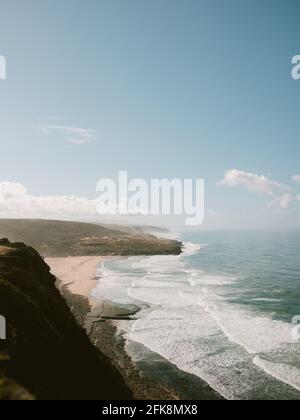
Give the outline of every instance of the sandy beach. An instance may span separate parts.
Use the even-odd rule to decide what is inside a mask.
[[[49,266],[53,275],[57,278],[59,289],[66,288],[68,289],[70,293],[81,296],[88,299],[91,307],[93,307],[97,304],[90,296],[92,289],[96,287],[97,282],[96,273],[97,266],[107,257],[90,257],[77,257],[55,258],[48,258],[44,260]]]

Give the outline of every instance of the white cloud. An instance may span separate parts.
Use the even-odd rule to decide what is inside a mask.
[[[95,140],[96,140],[96,131],[92,129],[86,129],[77,127],[67,126],[49,125],[45,125],[38,128],[46,135],[53,133],[58,135],[62,135],[64,139],[73,144],[79,145],[83,145]]]
[[[277,194],[286,192],[289,188],[275,181],[273,181],[262,175],[260,176],[252,173],[248,173],[243,171],[237,170],[231,170],[226,172],[223,180],[219,182],[219,185],[232,187],[237,186],[242,186],[246,188],[250,191],[271,196],[273,196]]]
[[[300,183],[300,175],[294,175],[292,178],[293,181],[299,183]]]
[[[221,186],[234,187],[243,187],[252,192],[274,198],[270,205],[271,206],[278,206],[281,208],[287,208],[289,204],[293,201],[294,197],[290,192],[290,188],[278,182],[271,180],[265,176],[234,169],[226,172],[224,178],[217,184]]]
[[[0,182],[0,217],[15,217],[20,218],[24,217],[39,218],[66,217],[71,218],[93,216],[97,216],[96,201],[74,195],[58,196],[36,196],[29,194],[25,187],[22,184],[4,181],[6,182]]]
[[[21,197],[26,195],[27,194],[27,190],[26,189],[22,184],[18,183],[13,183],[5,181],[4,182],[0,182],[0,203],[5,200],[11,200],[15,198],[16,197]]]

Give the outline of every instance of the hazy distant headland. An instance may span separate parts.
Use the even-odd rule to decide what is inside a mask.
[[[114,226],[106,226],[88,223],[46,220],[16,219],[0,219],[0,238],[7,238],[11,241],[16,242],[22,242],[33,247],[44,257],[90,256],[94,256],[117,255],[121,256],[136,255],[179,255],[182,250],[182,244],[174,240],[159,238],[146,232],[144,228],[113,225]]]

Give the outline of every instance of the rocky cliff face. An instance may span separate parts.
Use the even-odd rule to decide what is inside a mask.
[[[50,273],[49,268],[44,261],[34,249],[20,243],[11,243],[7,240],[0,240],[0,313],[6,320],[7,336],[5,340],[0,340],[0,399],[130,399],[131,396],[118,373],[111,365],[107,359],[93,347],[85,333],[77,324],[64,300],[55,287],[55,279]]]

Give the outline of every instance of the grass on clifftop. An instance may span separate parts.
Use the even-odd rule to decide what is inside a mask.
[[[118,230],[116,225],[114,228],[88,223],[73,222],[46,220],[15,219],[0,219],[0,238],[7,238],[13,242],[23,242],[33,247],[44,257],[88,256],[115,255],[150,255],[173,254],[177,255],[181,253],[181,244],[176,241],[165,239],[159,239],[152,235],[133,230],[123,229]]]

